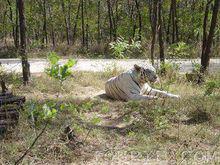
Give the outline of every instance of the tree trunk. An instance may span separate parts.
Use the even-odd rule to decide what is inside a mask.
[[[166,35],[167,37],[166,38],[166,42],[169,43],[170,43],[170,34],[171,24],[172,10],[172,4],[171,2],[170,8],[168,22]]]
[[[72,5],[70,0],[68,0],[68,7],[67,20],[68,29],[69,35],[69,42],[73,41],[72,40],[71,35],[72,37],[71,32],[71,13],[72,7],[71,9]]]
[[[85,47],[85,27],[84,14],[84,0],[82,0],[81,3],[81,22],[82,26],[81,24],[82,28],[81,26],[82,30],[82,46]]]
[[[98,33],[97,41],[99,45],[101,42],[101,24],[100,23],[101,19],[100,8],[100,4],[101,4],[100,0],[99,0],[97,6],[98,17],[97,21],[97,25],[98,29],[97,27],[97,35]]]
[[[49,17],[51,21],[51,35],[53,48],[55,48],[56,45],[55,38],[54,26],[52,14],[51,7],[52,6],[48,6],[49,13]]]
[[[158,36],[159,40],[160,56],[160,60],[161,64],[164,64],[165,60],[164,53],[164,45],[163,38],[162,23],[162,13],[161,15],[162,7],[162,0],[160,0],[158,3]]]
[[[24,85],[27,85],[29,81],[30,71],[30,66],[28,62],[28,58],[26,52],[26,27],[25,23],[24,8],[24,1],[22,0],[18,0],[19,19],[20,27],[20,52],[22,63],[23,80]]]
[[[113,20],[113,26],[114,34],[113,32],[114,37],[114,41],[118,40],[117,39],[118,21],[119,16],[118,15],[118,0],[115,0],[115,15],[114,17],[113,7],[111,7],[111,12]]]
[[[69,32],[68,20],[66,16],[66,13],[65,4],[64,0],[62,0],[61,3],[62,9],[64,16],[65,27],[66,29],[66,34],[67,44],[70,45]]]
[[[201,58],[201,73],[205,73],[206,72],[209,65],[210,58],[211,48],[213,42],[213,38],[217,22],[217,20],[219,8],[220,1],[219,0],[215,0],[214,3],[213,11],[212,15],[211,24],[208,37],[209,38],[205,39],[205,41],[204,46]],[[203,20],[206,21],[208,19],[204,20],[206,19]],[[204,22],[204,24],[207,24],[205,22]],[[205,27],[204,31],[206,29]],[[205,25],[203,25],[205,26],[207,25]]]
[[[18,0],[16,0],[16,22],[15,35],[15,46],[18,50],[19,44],[19,19],[18,6]]]
[[[4,38],[3,36],[4,40],[4,43],[7,48],[7,29],[6,24],[7,26],[6,19],[7,11],[4,11],[3,18],[3,26]]]
[[[48,43],[47,30],[47,20],[46,5],[46,0],[44,0],[43,3],[43,22],[44,20],[43,25],[43,43],[46,44],[47,47]]]
[[[204,18],[203,23],[203,42],[202,49],[202,53],[203,55],[206,47],[207,33],[207,23],[209,12],[210,3],[213,1],[211,0],[208,2],[207,2],[205,10]]]
[[[10,0],[7,0],[9,7],[9,9],[10,13],[9,18],[11,22],[12,30],[12,34],[14,42],[15,48],[16,46],[16,41],[15,28],[13,19],[13,15],[12,6]]]
[[[142,31],[142,20],[140,8],[140,1],[138,4],[138,0],[135,0],[135,3],[138,15],[139,25],[139,32],[138,36],[139,34],[139,39],[137,40],[141,41],[142,37],[142,33],[141,35]]]
[[[88,19],[87,6],[87,0],[85,0],[85,6],[84,4],[85,8],[84,6],[85,11],[86,23],[85,36],[85,42],[86,48],[88,51],[89,45],[89,28]]]
[[[153,4],[153,11],[151,17],[150,15],[151,19],[150,17],[151,23],[152,34],[151,47],[151,62],[153,66],[154,64],[154,50],[156,38],[156,33],[157,29],[156,31],[157,25],[157,8],[158,0],[154,0],[152,6]]]
[[[113,24],[111,12],[111,4],[110,0],[107,0],[108,13],[109,21],[109,29],[110,41],[112,41],[112,36],[113,32],[112,34],[113,30]]]
[[[82,2],[82,0],[79,0],[78,5],[76,16],[74,22],[73,35],[73,42],[72,43],[74,44],[76,40],[76,39],[77,25],[80,11],[80,7]]]

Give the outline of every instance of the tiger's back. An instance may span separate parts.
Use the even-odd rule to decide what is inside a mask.
[[[119,76],[110,78],[105,84],[105,89],[106,95],[114,99],[119,100],[128,101],[132,96],[132,95],[136,94],[140,94],[140,87],[136,81],[137,81],[135,75],[136,75],[135,70],[134,71],[133,69],[126,72],[121,73]]]

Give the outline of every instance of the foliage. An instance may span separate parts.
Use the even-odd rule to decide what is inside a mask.
[[[193,68],[193,72],[196,73],[200,73],[201,64],[200,64],[196,62],[192,62]]]
[[[167,50],[168,57],[169,56],[173,58],[190,58],[190,47],[184,42],[177,42],[179,43],[175,43],[169,46]]]
[[[31,109],[44,113],[43,105],[47,104],[51,111],[54,107],[57,111],[56,117],[52,121],[47,118],[43,119],[39,117],[35,122],[40,121],[44,122],[49,120],[48,126],[44,134],[35,145],[30,154],[35,155],[35,162],[39,164],[51,164],[51,162],[55,162],[59,164],[66,163],[79,163],[89,156],[97,156],[97,153],[102,153],[102,150],[107,151],[111,150],[113,156],[116,154],[120,146],[120,155],[122,151],[126,158],[130,159],[130,153],[139,154],[142,162],[147,154],[155,156],[154,153],[158,154],[158,160],[164,160],[165,156],[158,153],[168,154],[169,161],[177,162],[186,161],[194,161],[194,155],[183,159],[180,155],[187,150],[190,153],[200,151],[202,153],[213,152],[219,141],[219,136],[214,128],[218,128],[220,124],[219,118],[220,114],[219,110],[220,106],[218,91],[215,91],[217,95],[202,97],[205,91],[205,87],[192,84],[186,81],[176,82],[170,86],[170,91],[178,89],[178,93],[183,97],[179,100],[167,99],[150,100],[146,101],[120,102],[115,102],[98,99],[90,100],[82,98],[73,98],[74,93],[80,93],[79,89],[89,92],[91,88],[85,88],[81,81],[76,81],[71,79],[67,79],[67,84],[77,83],[77,91],[67,93],[67,97],[63,98],[61,102],[65,102],[61,109],[57,100],[49,101],[44,101],[39,90],[39,86],[31,82],[27,91],[26,88],[17,88],[17,93],[21,93],[34,100],[28,101],[21,114],[18,125],[5,140],[1,140],[1,156],[0,161],[4,164],[14,164],[14,159],[23,153],[24,149],[28,147],[36,136],[42,127],[42,122],[39,127],[31,127],[26,117],[27,111],[30,116]],[[86,139],[84,147],[77,149],[73,149],[75,144],[74,141],[62,141],[63,130],[66,124],[70,125],[75,135],[80,139]],[[84,72],[73,75],[82,80],[90,76],[103,85],[107,78],[100,76],[104,73],[92,73]],[[34,79],[49,89],[54,81],[40,81],[45,75],[34,77]],[[96,158],[95,162],[104,160],[113,161],[112,157],[107,158],[105,154]],[[219,81],[219,75],[209,75],[210,80]],[[33,157],[27,156],[24,160],[24,164],[33,161]],[[90,87],[96,88],[98,93],[102,86],[95,86],[98,84],[90,84]],[[91,152],[90,148],[94,148],[102,149],[95,152]],[[56,93],[51,89],[44,94],[52,94]],[[165,82],[169,81],[170,77],[163,77]],[[84,151],[79,156],[78,151]],[[85,108],[89,108],[89,110],[82,110]],[[63,159],[57,159],[58,156]],[[105,113],[108,108],[109,112]],[[198,163],[202,160],[199,158]],[[40,95],[40,99],[36,96]],[[210,163],[214,159],[210,159]],[[126,122],[129,118],[129,123]],[[204,149],[204,142],[206,145]]]
[[[201,64],[198,63],[194,61],[192,61],[192,65],[193,69],[191,73],[186,73],[186,77],[189,82],[193,82],[197,84],[201,81],[201,77],[203,76],[200,72]]]
[[[205,95],[210,95],[215,92],[215,91],[220,89],[220,81],[218,80],[211,80],[213,81],[208,81],[205,86],[206,91],[205,89]]]
[[[15,87],[15,88],[21,85],[21,82],[19,74],[12,72],[7,72],[0,64],[0,81],[1,81],[3,80],[6,84],[6,86],[9,86],[10,84],[11,88]]]
[[[165,63],[163,63],[161,64],[159,69],[158,72],[160,74],[163,76],[169,77],[169,82],[171,83],[175,81],[177,77],[179,69],[180,69],[179,64],[167,62]]]
[[[51,52],[50,54],[49,52],[48,59],[50,63],[50,67],[45,70],[46,74],[53,78],[57,79],[62,84],[64,80],[66,80],[71,74],[71,69],[76,63],[76,61],[72,59],[69,59],[67,63],[63,65],[62,66],[58,63],[60,58],[59,57],[55,52]]]
[[[139,50],[141,49],[141,45],[140,41],[136,41],[132,40],[133,41],[129,44],[124,38],[120,37],[119,37],[116,42],[112,42],[108,45],[110,45],[110,49],[112,50],[115,57],[116,58],[121,59],[126,58],[125,54],[131,52],[135,49]]]
[[[62,109],[61,106],[58,108],[55,102],[47,102],[43,104],[39,104],[39,103],[32,100],[33,101],[28,102],[28,104],[26,105],[28,108],[29,109],[28,114],[29,117],[34,124],[37,125],[40,123],[49,121],[55,118],[56,118],[58,110],[60,110]]]

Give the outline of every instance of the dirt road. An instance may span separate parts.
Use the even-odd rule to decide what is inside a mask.
[[[76,64],[72,69],[76,71],[86,71],[101,72],[112,69],[116,67],[117,69],[126,70],[130,68],[135,64],[142,64],[149,63],[149,60],[132,59],[124,60],[104,59],[78,59]],[[188,60],[190,59],[182,59],[180,60],[167,60],[167,62],[169,62],[177,64],[180,66],[180,72],[182,73],[192,71],[193,67],[193,63],[200,63],[199,59]],[[0,63],[1,62],[3,67],[8,71],[20,72],[22,71],[21,67],[21,63],[19,59],[0,59]],[[31,73],[42,73],[48,65],[48,61],[45,59],[31,59],[29,60],[30,64]],[[220,71],[220,59],[211,59],[210,64],[210,71]],[[60,63],[62,64],[67,60],[60,60]]]

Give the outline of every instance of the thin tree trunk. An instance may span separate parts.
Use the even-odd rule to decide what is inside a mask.
[[[151,62],[153,66],[154,64],[154,48],[156,39],[156,35],[157,19],[157,8],[158,0],[154,0],[152,6],[153,4],[153,10],[151,18],[151,25],[152,33],[151,48]]]
[[[165,60],[164,53],[164,43],[163,38],[162,23],[162,13],[161,15],[162,7],[162,0],[160,0],[158,4],[158,36],[159,40],[160,56],[160,60],[161,64],[164,64]]]
[[[177,14],[176,5],[177,7],[176,2],[176,0],[171,0],[171,12],[172,10],[171,14],[172,18],[171,16],[172,20],[172,43],[174,43],[178,42],[179,39],[178,34],[178,27],[177,18]]]
[[[100,8],[100,4],[101,4],[100,0],[99,0],[97,4],[97,10],[98,14],[97,25],[98,29],[97,27],[97,35],[98,33],[97,41],[99,45],[101,42],[101,27],[100,23],[101,19]]]
[[[138,4],[138,0],[135,0],[135,3],[138,15],[139,25],[139,41],[141,41],[142,37],[142,18],[140,8],[140,1]]]
[[[15,35],[15,46],[18,50],[19,44],[19,19],[18,6],[18,0],[16,0],[16,22]]]
[[[43,43],[46,44],[47,47],[48,44],[47,29],[47,20],[46,5],[46,0],[43,0]]]
[[[14,42],[15,48],[16,46],[16,42],[15,29],[13,18],[13,14],[12,7],[10,0],[7,0],[9,7],[10,14],[9,18],[11,22],[12,30],[12,34]]]
[[[27,85],[29,81],[30,71],[30,66],[28,62],[28,58],[26,52],[26,27],[25,23],[24,8],[24,1],[22,0],[18,0],[19,19],[20,25],[20,52],[22,63],[23,80],[24,85]]]
[[[170,8],[168,21],[167,30],[166,35],[167,33],[167,35],[166,39],[167,43],[170,43],[170,32],[171,24],[172,10],[172,4],[171,2]]]
[[[209,65],[211,49],[213,41],[213,38],[217,22],[219,7],[220,2],[219,0],[215,0],[214,3],[213,11],[212,15],[211,24],[208,37],[205,43],[204,53],[202,53],[201,62],[201,73],[203,73],[208,70],[207,69]]]
[[[63,13],[64,15],[64,19],[66,30],[66,34],[67,44],[70,45],[69,32],[68,20],[67,20],[65,6],[64,0],[62,0],[61,4]]]
[[[72,43],[74,44],[76,40],[76,39],[77,25],[80,11],[80,7],[81,7],[82,0],[79,0],[78,5],[76,16],[74,22],[73,35],[73,42]]]
[[[6,47],[7,45],[7,33],[6,24],[7,26],[6,19],[7,11],[4,11],[3,18],[3,25],[4,39],[4,43]]]
[[[55,38],[54,26],[53,19],[52,15],[51,6],[47,7],[49,8],[49,16],[52,23],[51,24],[51,35],[53,48],[55,48],[56,45]]]
[[[135,29],[137,28],[134,28],[134,21],[135,23],[134,19],[133,4],[133,3],[128,0],[127,5],[129,9],[129,21],[130,19],[129,24],[129,28],[128,26],[129,30],[129,34],[132,34],[132,37],[129,36],[129,42],[131,42],[131,41],[135,36]]]
[[[88,19],[87,6],[87,0],[85,0],[85,6],[84,4],[85,8],[84,6],[85,10],[86,24],[85,38],[85,43],[87,51],[89,47],[89,30]]]
[[[115,16],[114,18],[113,7],[111,7],[111,12],[113,20],[113,24],[114,34],[113,32],[114,36],[114,41],[118,40],[117,39],[118,21],[119,16],[118,15],[118,0],[116,0],[115,3]]]
[[[85,27],[84,14],[84,0],[82,0],[81,3],[81,22],[82,26],[81,24],[82,28],[81,26],[82,30],[82,45],[84,48],[85,44]]]
[[[109,29],[110,41],[112,41],[112,38],[113,26],[111,12],[111,4],[110,0],[107,0],[108,13],[109,21]]]
[[[71,29],[70,31],[71,27],[71,13],[72,7],[71,9],[72,5],[70,0],[68,0],[68,12],[67,16],[68,14],[67,18],[68,30],[69,28],[68,32],[69,30],[69,42],[73,41],[72,40],[71,35],[72,37],[71,33]]]

